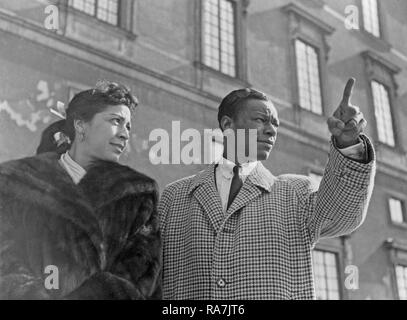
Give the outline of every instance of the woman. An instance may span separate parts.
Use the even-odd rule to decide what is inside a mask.
[[[161,248],[156,207],[158,195],[155,181],[146,176],[118,163],[120,156],[128,144],[131,115],[137,104],[127,88],[114,83],[106,82],[93,89],[81,92],[72,99],[66,111],[66,119],[51,125],[43,134],[37,156],[0,164],[0,299],[142,299],[161,298],[160,266],[161,262],[160,252]]]

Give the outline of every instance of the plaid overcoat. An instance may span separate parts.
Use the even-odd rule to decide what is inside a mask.
[[[329,159],[318,191],[308,177],[290,174],[274,177],[260,162],[248,177],[237,196],[225,215],[222,211],[221,201],[215,183],[215,164],[210,165],[203,171],[194,176],[182,179],[167,186],[163,192],[159,206],[163,244],[163,299],[315,299],[311,250],[319,238],[334,237],[350,233],[360,226],[364,220],[372,191],[375,172],[375,155],[371,144],[367,137],[363,137],[370,161],[366,164],[353,161],[343,156],[332,144]]]

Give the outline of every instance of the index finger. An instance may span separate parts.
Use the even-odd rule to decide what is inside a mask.
[[[352,94],[354,83],[355,85],[355,80],[354,78],[350,78],[346,84],[343,95],[342,103],[346,105],[349,105],[350,103],[350,98]]]

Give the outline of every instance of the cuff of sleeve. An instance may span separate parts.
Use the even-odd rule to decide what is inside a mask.
[[[351,161],[363,164],[367,164],[375,160],[375,154],[372,142],[370,140],[364,133],[359,136],[360,143],[346,148],[341,149],[337,147],[336,142],[334,137],[332,135],[331,142],[331,152],[333,148],[334,149],[348,159],[352,160]]]
[[[366,148],[364,143],[361,139],[358,144],[344,148],[337,148],[343,155],[356,161],[366,161]]]
[[[342,177],[348,175],[348,173],[366,173],[371,172],[375,165],[376,157],[374,150],[373,145],[369,138],[365,135],[361,135],[360,137],[364,145],[365,151],[365,161],[356,161],[347,157],[346,155],[342,154],[340,150],[339,151],[335,145],[335,142],[332,136],[331,141],[330,160],[331,166],[337,176]]]

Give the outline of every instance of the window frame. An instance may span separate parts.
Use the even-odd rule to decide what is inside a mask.
[[[401,68],[372,51],[367,50],[361,53],[362,58],[363,57],[365,65],[365,71],[367,83],[368,103],[373,109],[372,111],[374,123],[374,131],[375,145],[403,153],[402,146],[404,141],[400,141],[402,137],[398,134],[399,122],[396,112],[397,108],[395,105],[398,86],[395,80],[395,75],[401,71]],[[375,81],[383,85],[387,90],[389,98],[390,111],[392,115],[392,125],[395,145],[393,146],[383,142],[379,141],[378,134],[378,122],[375,113],[374,99],[372,87],[372,81]]]
[[[247,8],[249,4],[249,0],[226,0],[233,3],[235,9],[234,12],[234,25],[235,69],[235,76],[232,76],[210,66],[205,64],[205,43],[204,6],[204,0],[195,0],[195,16],[197,21],[199,21],[195,30],[196,34],[195,49],[195,58],[194,65],[198,73],[198,77],[214,76],[220,78],[225,81],[247,87],[251,85],[247,81],[247,52],[245,44],[246,44],[247,20]]]
[[[391,88],[387,85],[378,79],[374,77],[369,80],[369,84],[372,101],[373,111],[375,122],[375,130],[376,134],[377,142],[390,148],[394,148],[397,146],[396,131],[395,127],[394,114],[392,105],[391,92]],[[392,136],[393,134],[394,145],[389,144],[388,142],[382,141],[380,140],[379,135],[379,122],[376,116],[376,108],[373,89],[373,82],[375,82],[382,86],[383,86],[387,93],[389,102],[389,109],[391,116]]]
[[[221,24],[220,11],[217,17],[218,19],[218,25],[217,29],[219,38],[218,39],[219,48],[217,52],[219,65],[219,69],[216,68],[205,63],[206,57],[206,47],[205,40],[206,36],[205,31],[205,21],[204,17],[205,13],[204,5],[205,7],[205,2],[210,0],[204,0],[201,2],[202,18],[202,62],[205,66],[218,72],[233,78],[237,77],[239,67],[237,61],[237,43],[238,39],[237,34],[237,5],[235,1],[231,0],[218,0],[218,10],[222,10],[221,9],[221,1],[225,1],[231,3],[232,7],[233,21],[233,41],[234,39],[233,48],[234,70],[234,75],[229,74],[222,71],[222,65],[223,67],[222,58],[222,39],[221,35],[222,33]]]
[[[386,210],[389,221],[391,225],[405,229],[407,229],[407,211],[406,201],[403,197],[393,194],[388,194],[386,197]],[[390,199],[392,199],[397,200],[401,202],[402,215],[403,221],[401,222],[397,222],[392,219],[391,211],[390,206]]]
[[[324,175],[324,171],[323,168],[311,167],[313,168],[308,168],[307,172],[307,176],[314,182],[318,184],[318,190],[319,188],[321,183]],[[318,177],[319,181],[316,181],[313,177],[313,176]]]
[[[311,114],[319,118],[326,116],[325,102],[328,101],[327,80],[327,61],[329,58],[329,53],[330,49],[326,37],[332,34],[336,29],[325,22],[307,11],[303,6],[295,3],[291,3],[281,8],[282,11],[286,13],[288,22],[288,50],[290,57],[290,61],[294,68],[290,68],[291,70],[292,96],[295,115],[294,116],[297,124],[301,124],[301,113]],[[316,49],[318,54],[318,62],[320,86],[321,102],[322,111],[321,114],[300,107],[300,98],[298,80],[298,70],[296,58],[296,52],[295,48],[296,38]]]
[[[99,0],[94,0],[95,2],[95,11],[93,15],[88,13],[73,6],[73,1],[75,0],[68,0],[67,5],[68,9],[80,13],[78,14],[84,15],[87,17],[91,17],[91,18],[96,20],[101,23],[103,23],[115,28],[124,28],[123,21],[123,13],[124,7],[126,7],[122,2],[121,0],[117,0],[118,7],[117,14],[117,23],[115,24],[111,23],[106,20],[101,19],[97,17],[98,11],[98,4]]]
[[[390,274],[392,285],[392,289],[394,299],[400,300],[397,280],[396,269],[397,265],[407,266],[407,244],[403,241],[397,239],[389,238],[384,242],[384,246],[388,252],[388,258],[391,264],[390,267]]]
[[[365,28],[365,21],[363,5],[363,0],[359,0],[360,4],[360,21],[362,21],[361,28],[363,31],[376,39],[383,39],[383,33],[381,11],[381,6],[380,1],[376,0],[375,0],[377,5],[377,14],[378,28],[379,36],[377,36]]]
[[[321,49],[316,43],[309,39],[305,39],[304,36],[299,36],[293,39],[294,54],[295,60],[295,67],[296,89],[297,96],[296,101],[296,105],[302,110],[307,111],[311,113],[320,116],[325,116],[324,103],[323,87],[322,82],[323,81],[322,74]],[[317,111],[312,110],[312,104],[310,109],[301,106],[301,100],[299,80],[298,69],[298,63],[296,45],[297,41],[301,42],[307,46],[312,48],[315,50],[317,57],[317,62],[319,86],[319,92],[321,104],[321,113],[315,112]],[[308,94],[312,94],[309,91]]]
[[[343,282],[344,284],[343,271],[342,273],[343,267],[342,254],[338,248],[321,244],[318,244],[311,252],[313,258],[313,252],[315,251],[319,251],[325,253],[330,253],[334,255],[335,257],[335,261],[337,274],[338,288],[338,292],[339,296],[338,300],[344,300],[345,298],[344,287]],[[315,293],[317,296],[316,287],[316,281],[314,267],[314,260],[312,260],[313,274]],[[329,299],[325,299],[324,301],[329,301]]]
[[[396,272],[397,267],[401,267],[406,270],[405,271],[406,273],[407,269],[407,263],[396,263],[394,266],[394,271],[396,283],[395,284],[396,289],[397,293],[397,296],[398,300],[401,300],[400,295],[400,291],[398,279],[397,274],[397,270]],[[406,293],[407,291],[407,284],[405,285],[406,289]],[[406,299],[402,299],[404,300],[407,300],[407,293],[406,295]],[[405,276],[406,280],[407,283],[407,276]]]

